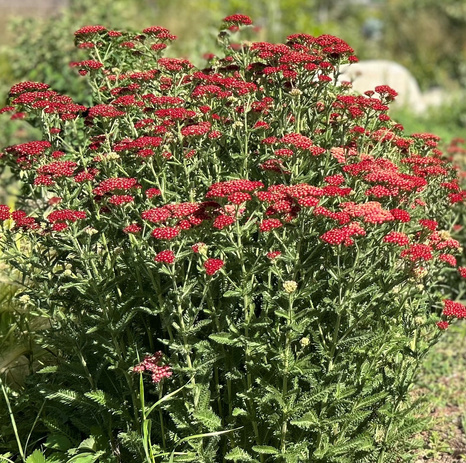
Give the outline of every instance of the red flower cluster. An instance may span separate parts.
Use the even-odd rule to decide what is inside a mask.
[[[384,210],[379,202],[372,201],[365,203],[357,204],[353,202],[348,202],[340,204],[344,212],[345,212],[352,218],[361,218],[367,223],[379,224],[390,221],[394,221],[394,218],[390,211]]]
[[[75,31],[74,35],[77,37],[98,34],[99,32],[103,32],[107,30],[104,26],[98,25],[87,25],[89,26],[84,26],[79,29],[79,30]]]
[[[157,262],[164,263],[173,264],[175,260],[175,255],[173,251],[169,250],[165,250],[160,252],[155,256],[154,260]]]
[[[251,25],[252,23],[252,19],[248,16],[240,14],[235,14],[225,17],[223,20],[225,23],[235,25]]]
[[[123,205],[134,202],[134,197],[130,195],[113,195],[108,199],[108,203],[117,206]]]
[[[40,167],[37,171],[40,174],[45,174],[52,175],[54,178],[59,177],[72,177],[77,166],[77,163],[72,161],[57,161]]]
[[[172,239],[176,237],[180,232],[180,231],[179,227],[158,227],[160,228],[156,228],[152,231],[151,236],[157,239],[171,240]]]
[[[160,365],[163,355],[162,351],[159,351],[152,355],[147,355],[142,362],[135,366],[134,366],[132,371],[135,373],[140,373],[146,371],[151,373],[152,380],[154,383],[158,383],[164,378],[169,378],[172,374],[170,366],[166,365]]]
[[[109,192],[121,191],[125,191],[129,190],[133,188],[139,188],[140,186],[135,178],[121,178],[118,177],[114,178],[110,178],[102,181],[97,187],[93,189],[93,193],[99,196],[103,196],[105,194]]]
[[[207,275],[212,275],[219,271],[224,265],[224,261],[222,259],[208,258],[204,263],[203,265],[206,271]]]
[[[259,226],[259,230],[262,232],[268,232],[272,230],[272,229],[276,229],[282,227],[283,223],[278,219],[273,218],[271,219],[266,219],[261,222]]]
[[[133,223],[123,228],[123,232],[127,233],[128,234],[134,234],[139,233],[142,229],[143,228],[139,225],[135,223]]]
[[[406,257],[413,262],[420,261],[427,261],[433,258],[432,252],[432,248],[430,245],[422,244],[412,244],[410,247],[402,251],[400,255],[402,257]]]
[[[196,125],[192,125],[184,127],[181,130],[181,134],[186,137],[191,136],[199,136],[204,135],[208,133],[211,127],[211,123],[206,121],[207,122],[202,122]]]
[[[155,38],[160,41],[171,41],[176,39],[176,36],[170,34],[169,30],[163,27],[159,26],[151,26],[144,29],[143,28],[143,33]]]
[[[79,219],[86,219],[86,212],[82,211],[67,209],[63,209],[61,210],[57,210],[52,212],[48,215],[47,219],[50,223],[61,222],[75,222]]]
[[[223,197],[228,196],[236,192],[250,192],[264,187],[263,183],[259,181],[255,181],[247,180],[239,179],[241,180],[232,180],[224,182],[219,182],[214,184],[210,186],[206,195],[206,198],[215,197]]]
[[[466,306],[465,306],[461,303],[446,299],[446,300],[442,301],[444,302],[444,309],[442,315],[449,317],[454,317],[459,319],[466,318]]]
[[[93,60],[84,60],[86,61],[76,62],[72,62],[70,63],[70,67],[77,67],[81,70],[95,70],[99,69],[103,67],[103,63]]]
[[[233,224],[235,222],[235,218],[232,216],[221,214],[215,218],[213,223],[213,227],[218,229],[220,230],[228,226]]]
[[[16,228],[20,228],[24,229],[35,230],[39,228],[39,225],[34,217],[27,216],[26,212],[20,210],[16,210],[11,213],[11,217],[13,220]]]
[[[383,241],[386,243],[391,243],[395,244],[399,246],[404,246],[408,245],[410,241],[408,236],[405,234],[401,232],[391,231],[384,237]]]
[[[354,239],[353,241],[352,236],[358,235],[362,236],[366,235],[366,231],[356,222],[353,222],[343,227],[330,230],[325,233],[320,237],[322,241],[326,242],[331,245],[338,245],[343,244],[347,246],[354,244]]]
[[[6,205],[0,205],[0,221],[4,221],[10,219],[11,217],[10,207]]]
[[[456,257],[451,254],[440,254],[438,259],[448,264],[453,267],[456,267],[457,263]]]
[[[49,85],[44,83],[25,81],[26,82],[21,82],[12,86],[9,92],[9,95],[12,96],[21,94],[25,92],[31,92],[45,90],[49,89]]]
[[[312,140],[305,136],[297,133],[290,133],[281,138],[280,142],[284,144],[288,144],[300,149],[305,150],[309,150],[313,144]]]
[[[99,104],[90,108],[89,109],[87,117],[91,119],[96,117],[109,118],[113,118],[123,116],[127,113],[123,112],[125,111],[121,111],[111,105],[103,104]]]
[[[432,231],[434,231],[436,230],[438,226],[438,222],[434,220],[426,219],[422,219],[418,221],[421,225],[423,227]]]
[[[279,251],[270,251],[272,252],[268,252],[266,256],[270,259],[273,260],[280,256],[281,254],[281,252]]]

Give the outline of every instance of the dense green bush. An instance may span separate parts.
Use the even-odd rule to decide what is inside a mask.
[[[36,316],[48,321],[37,342],[51,354],[19,393],[3,389],[17,396],[9,418],[21,428],[0,441],[13,462],[42,447],[51,461],[128,461],[391,462],[403,455],[410,435],[422,428],[408,395],[417,367],[451,320],[466,317],[466,306],[453,301],[449,284],[466,271],[456,263],[462,244],[453,238],[456,214],[463,210],[464,196],[455,171],[437,147],[438,137],[431,134],[403,135],[403,128],[386,114],[397,92],[382,85],[362,96],[352,95],[348,85],[336,85],[340,64],[356,61],[350,46],[334,36],[289,35],[286,44],[230,43],[237,30],[251,23],[248,17],[236,15],[226,18],[219,39],[225,55],[211,57],[207,68],[199,71],[187,59],[162,57],[163,50],[174,38],[165,28],[153,26],[138,34],[87,25],[76,32],[76,43],[92,55],[72,66],[90,82],[94,106],[86,107],[38,82],[21,82],[10,89],[10,106],[1,112],[26,113],[28,122],[42,129],[43,139],[4,148],[1,159],[24,184],[22,210],[0,205],[2,258],[21,273],[24,290],[18,294]],[[12,447],[29,433],[28,445]]]

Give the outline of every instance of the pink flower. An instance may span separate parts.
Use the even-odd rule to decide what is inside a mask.
[[[133,367],[132,371],[135,373],[141,373],[145,371],[150,372],[153,383],[158,383],[164,378],[169,378],[172,374],[171,367],[168,365],[160,365],[162,359],[163,353],[159,351],[152,355],[147,355],[142,362]]]

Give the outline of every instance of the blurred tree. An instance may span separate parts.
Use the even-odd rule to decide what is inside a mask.
[[[387,58],[394,59],[409,68],[417,78],[424,89],[437,85],[451,86],[456,81],[466,88],[466,70],[465,66],[466,56],[466,3],[462,0],[413,0],[409,2],[405,0],[387,0],[384,18],[385,25],[384,50],[381,50]]]
[[[69,95],[84,103],[86,84],[85,79],[77,79],[75,70],[69,68],[69,62],[79,60],[80,52],[74,47],[73,34],[79,27],[89,24],[102,24],[117,28],[124,28],[137,27],[144,18],[140,13],[141,9],[144,5],[145,0],[98,0],[69,0],[69,6],[50,18],[21,18],[11,21],[10,27],[14,33],[14,42],[6,51],[10,63],[12,80],[31,80],[49,83],[55,90]]]

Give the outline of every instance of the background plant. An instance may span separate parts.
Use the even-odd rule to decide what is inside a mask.
[[[24,275],[22,297],[28,296],[32,312],[48,321],[40,342],[56,359],[29,379],[36,387],[22,391],[23,403],[39,417],[33,430],[39,445],[48,434],[47,448],[59,437],[67,437],[70,448],[92,434],[94,458],[111,461],[151,461],[151,453],[171,461],[391,461],[403,452],[405,439],[421,427],[407,396],[417,367],[450,320],[466,316],[466,307],[450,300],[451,274],[463,276],[456,259],[461,244],[450,235],[464,199],[455,171],[437,148],[438,137],[429,133],[408,137],[386,113],[396,92],[384,85],[364,96],[353,96],[348,88],[335,86],[339,64],[354,61],[353,49],[334,36],[293,35],[284,46],[260,42],[247,45],[230,44],[230,36],[250,19],[233,15],[219,36],[225,54],[213,58],[202,72],[185,59],[162,57],[163,48],[175,38],[163,27],[150,27],[141,34],[114,32],[101,26],[84,27],[76,33],[76,40],[92,57],[72,64],[93,88],[93,106],[85,107],[39,83],[23,82],[10,89],[10,111],[27,113],[30,123],[42,129],[43,140],[6,147],[2,159],[25,184],[24,209],[2,208],[4,258]],[[138,373],[150,373],[143,403],[134,364]],[[171,394],[149,421],[145,407]]]

